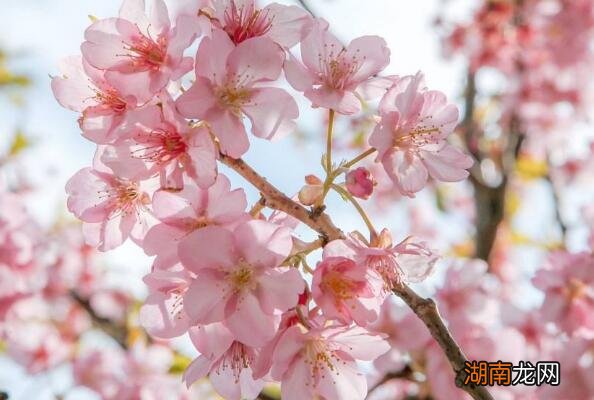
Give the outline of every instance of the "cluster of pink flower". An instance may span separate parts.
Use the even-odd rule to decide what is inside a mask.
[[[520,360],[535,365],[540,361],[558,361],[561,365],[560,386],[542,385],[495,386],[489,390],[495,399],[533,400],[574,399],[588,399],[594,397],[594,388],[589,378],[593,372],[594,326],[592,316],[594,308],[594,257],[589,253],[572,254],[564,251],[552,253],[543,268],[539,270],[533,280],[533,285],[544,293],[545,301],[539,308],[516,307],[517,298],[508,294],[504,283],[487,272],[487,264],[481,261],[452,264],[447,270],[443,286],[436,290],[436,299],[451,331],[470,359],[493,361],[502,360],[518,364]],[[401,398],[427,393],[437,400],[463,398],[454,383],[454,375],[439,348],[412,312],[399,305],[386,302],[382,308],[381,317],[371,328],[386,333],[392,350],[375,361],[376,372],[374,382],[381,382],[371,398],[375,400]],[[416,373],[425,375],[427,379],[417,382],[410,378]],[[385,380],[390,375],[400,378]]]
[[[260,9],[253,0],[187,1],[171,13],[162,0],[155,0],[147,14],[143,0],[125,0],[118,17],[98,20],[86,30],[81,57],[66,58],[60,75],[51,82],[56,97],[63,106],[83,114],[79,121],[84,136],[98,145],[92,168],[81,169],[67,184],[68,207],[82,222],[86,242],[104,251],[117,247],[129,238],[155,258],[152,272],[143,279],[151,291],[139,318],[152,336],[167,339],[188,333],[200,353],[183,375],[188,386],[205,375],[225,399],[256,398],[266,381],[281,381],[282,398],[364,399],[367,392],[366,380],[356,360],[373,360],[390,349],[383,336],[366,328],[380,316],[380,309],[394,285],[423,280],[431,270],[437,257],[421,243],[408,239],[394,246],[389,232],[372,233],[370,242],[355,232],[343,240],[317,241],[324,249],[321,263],[312,271],[303,260],[313,248],[292,235],[298,221],[276,211],[267,219],[260,212],[248,213],[244,190],[231,190],[229,179],[217,171],[217,160],[240,158],[250,148],[243,117],[249,119],[250,132],[259,138],[274,139],[293,131],[299,112],[295,99],[286,91],[274,85],[283,72],[287,81],[316,107],[330,109],[330,130],[334,114],[352,115],[360,110],[362,99],[380,98],[379,122],[368,144],[400,192],[411,197],[425,186],[429,177],[445,182],[465,179],[472,160],[446,141],[457,123],[458,110],[439,92],[426,89],[422,75],[377,77],[390,62],[385,40],[375,36],[362,36],[345,46],[328,31],[328,24],[298,7],[272,4]],[[368,198],[374,189],[370,171],[333,165],[326,153],[326,182],[309,176],[307,192],[298,198],[315,213],[336,176],[346,173],[346,183],[336,186],[348,196]],[[301,264],[313,275],[310,286],[297,267]],[[195,73],[191,88],[182,87],[193,66]],[[200,38],[195,58],[184,53]],[[289,50],[300,43],[300,59]]]
[[[86,352],[78,357],[73,362],[73,376],[76,383],[94,391],[104,400],[139,399],[165,399],[188,400],[199,398],[210,398],[205,395],[207,388],[196,387],[191,390],[186,389],[177,376],[170,373],[170,368],[174,363],[175,355],[171,348],[163,344],[147,344],[139,342],[125,351],[119,348],[101,348]]]
[[[124,329],[134,301],[128,293],[109,285],[106,271],[100,267],[98,253],[83,241],[79,224],[60,224],[46,230],[36,223],[26,209],[26,193],[7,191],[3,182],[0,191],[0,337],[7,356],[25,368],[31,374],[45,373],[67,363],[73,363],[75,384],[94,390],[106,400],[137,398],[189,398],[190,393],[175,376],[168,374],[174,353],[168,346],[155,344],[147,345],[140,340],[127,344],[126,337],[119,338],[123,347],[105,348],[90,343],[86,338],[96,322]]]
[[[94,266],[88,248],[77,239],[75,230],[67,229],[55,237],[45,238],[45,233],[28,215],[19,194],[7,192],[3,187],[0,193],[0,337],[6,341],[8,354],[26,367],[28,371],[34,373],[48,369],[68,359],[74,341],[91,323],[82,310],[66,298],[69,289],[78,286],[85,296],[91,293],[89,289],[97,284]]]
[[[483,67],[491,67],[503,74],[509,83],[504,100],[503,121],[518,117],[525,132],[542,138],[542,132],[549,132],[559,128],[575,119],[573,115],[568,115],[567,106],[571,106],[576,112],[583,114],[590,98],[587,80],[594,60],[590,45],[594,30],[594,3],[590,0],[485,0],[475,12],[472,22],[453,26],[447,41],[450,53],[461,54],[468,58],[472,71],[477,72]]]

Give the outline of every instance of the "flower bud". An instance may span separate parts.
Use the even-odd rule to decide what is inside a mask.
[[[350,171],[346,175],[346,187],[349,192],[355,197],[367,200],[371,195],[373,191],[374,187],[377,183],[374,179],[371,173],[366,167],[360,167]]]
[[[298,197],[300,202],[304,205],[308,206],[312,205],[322,196],[323,192],[323,182],[317,177],[313,175],[307,175],[305,178],[306,185],[303,186],[299,192]]]

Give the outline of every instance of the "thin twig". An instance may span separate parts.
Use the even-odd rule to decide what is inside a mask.
[[[553,205],[555,214],[555,218],[559,227],[561,231],[562,237],[562,243],[564,244],[568,229],[561,212],[562,204],[562,200],[560,194],[554,181],[549,171],[545,177],[550,185],[553,198]],[[549,164],[549,170],[550,168],[550,162]]]
[[[351,167],[360,161],[364,159],[377,151],[375,148],[371,148],[360,154],[348,162],[342,165],[343,168],[349,168]]]
[[[334,125],[335,111],[331,109],[329,113],[326,141],[325,168],[326,175],[323,186],[323,192],[314,205],[314,209],[320,209],[324,205],[324,201],[336,176],[336,172],[333,167],[332,160],[332,153],[333,131]]]
[[[328,174],[331,172],[333,166],[332,163],[332,150],[333,132],[335,112],[333,109],[329,110],[329,115],[327,131],[326,150],[326,170]]]
[[[249,212],[252,217],[256,218],[265,207],[265,199],[264,197],[260,197],[260,198],[252,207]]]
[[[421,297],[405,284],[401,284],[394,289],[394,293],[401,298],[415,313],[427,327],[431,334],[445,353],[456,375],[456,383],[476,400],[493,400],[486,387],[462,384],[465,377],[464,368],[467,359],[445,325],[433,300]],[[342,231],[334,225],[329,216],[323,212],[315,215],[311,213],[301,205],[297,203],[281,192],[240,159],[236,159],[220,154],[220,161],[238,173],[259,190],[266,201],[267,206],[286,213],[303,222],[317,232],[328,241],[345,238]]]
[[[378,236],[375,228],[369,217],[363,208],[357,200],[346,190],[340,186],[332,183],[331,187],[342,196],[350,201],[357,211],[366,225],[368,229],[370,234],[371,242]]]
[[[316,16],[309,5],[305,0],[297,0],[298,3],[310,14],[315,17]]]
[[[384,375],[381,380],[380,380],[368,389],[368,393],[367,397],[371,396],[373,392],[386,383],[392,380],[397,379],[405,379],[414,381],[413,376],[413,371],[411,367],[407,364],[404,368],[397,372],[390,372]]]
[[[100,316],[96,314],[88,300],[83,298],[75,291],[70,291],[70,297],[82,308],[86,311],[95,326],[110,336],[124,349],[128,348],[127,338],[128,334],[126,327],[122,324],[118,324],[111,320]]]
[[[220,153],[220,161],[238,173],[259,190],[264,198],[267,207],[278,210],[290,215],[304,223],[317,232],[320,233],[325,243],[337,239],[344,237],[341,231],[335,226],[327,215],[323,213],[317,214],[312,213],[303,206],[291,199],[271,184],[264,178],[257,173],[241,159],[234,159],[225,155]]]

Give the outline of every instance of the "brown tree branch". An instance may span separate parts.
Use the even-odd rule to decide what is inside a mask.
[[[225,155],[220,152],[220,161],[238,173],[259,190],[266,206],[286,213],[301,221],[320,234],[326,242],[344,237],[343,233],[335,226],[327,215],[323,213],[315,213],[310,211],[284,194],[257,173],[241,159],[234,159]]]
[[[421,297],[406,285],[402,284],[394,289],[394,293],[402,299],[415,313],[421,319],[444,352],[450,363],[456,375],[456,384],[477,400],[492,400],[491,396],[485,387],[466,385],[462,384],[465,378],[464,365],[467,359],[445,325],[433,300]],[[229,157],[221,153],[219,161],[234,170],[260,191],[261,195],[265,200],[267,206],[286,213],[301,221],[317,232],[328,241],[344,238],[343,232],[335,226],[328,215],[323,212],[313,213],[281,192],[242,160]]]
[[[561,208],[561,196],[554,181],[550,171],[551,163],[549,162],[548,170],[549,170],[545,178],[550,185],[553,199],[553,205],[555,214],[555,218],[559,227],[561,231],[561,239],[564,246],[565,242],[565,238],[567,234],[568,228],[562,215]]]
[[[456,385],[471,395],[473,399],[493,399],[485,387],[473,385],[464,385],[464,381],[466,377],[466,373],[464,372],[465,364],[468,360],[449,331],[439,313],[436,303],[431,298],[424,298],[420,296],[409,287],[403,284],[394,289],[394,293],[400,297],[415,313],[424,323],[448,359],[456,375]]]
[[[110,336],[124,349],[128,348],[127,338],[128,334],[126,327],[111,320],[97,315],[87,299],[82,298],[76,291],[70,291],[70,297],[83,309],[84,309],[91,319],[93,323],[93,325]]]
[[[483,179],[480,167],[483,157],[479,144],[480,136],[480,130],[474,118],[477,92],[475,74],[470,68],[468,70],[464,95],[464,115],[460,125],[463,135],[463,140],[467,150],[474,158],[475,162],[470,171],[470,181],[473,185],[475,202],[476,221],[475,244],[475,257],[488,261],[495,240],[498,227],[504,216],[505,190],[505,176],[500,184],[494,187],[487,184]]]
[[[381,380],[380,380],[368,389],[368,393],[367,398],[369,398],[373,393],[375,391],[383,385],[388,382],[395,379],[406,379],[414,381],[413,376],[413,371],[411,367],[407,364],[402,370],[395,372],[390,372],[383,376]]]
[[[471,169],[470,180],[473,186],[474,190],[476,217],[475,250],[475,257],[488,262],[497,236],[498,229],[505,216],[505,199],[509,180],[514,171],[516,160],[520,151],[524,136],[521,132],[520,125],[517,117],[511,116],[508,128],[509,135],[505,137],[504,149],[499,160],[494,161],[501,166],[502,181],[495,186],[490,185],[484,181],[480,169],[480,165],[483,160],[483,156],[479,144],[481,130],[474,118],[477,91],[474,73],[469,68],[464,100],[465,106],[465,112],[461,124],[465,144],[466,148],[476,161]]]

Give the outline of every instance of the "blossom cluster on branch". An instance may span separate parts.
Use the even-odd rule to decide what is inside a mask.
[[[113,286],[96,250],[85,243],[78,223],[59,221],[48,229],[35,221],[26,206],[31,195],[27,188],[15,186],[14,181],[2,179],[0,189],[0,338],[5,354],[32,375],[43,375],[70,363],[73,373],[73,384],[94,391],[104,399],[153,398],[191,399],[191,392],[181,385],[178,377],[169,373],[177,354],[167,343],[148,343],[132,321],[136,301],[128,291]],[[93,336],[94,331],[103,332],[116,341],[113,346],[97,343]]]
[[[380,120],[369,142],[372,147],[361,159],[377,150],[377,157],[400,192],[411,197],[425,186],[429,177],[445,182],[465,179],[472,159],[446,141],[457,123],[458,113],[442,93],[426,89],[422,76],[377,76],[389,63],[390,53],[382,37],[361,36],[345,47],[329,30],[328,23],[295,6],[272,4],[260,9],[253,1],[188,1],[171,13],[162,0],[153,1],[148,12],[142,0],[125,0],[118,17],[96,20],[86,31],[81,55],[65,59],[61,75],[52,79],[54,95],[63,106],[81,113],[79,123],[85,137],[98,145],[92,167],[82,169],[67,183],[68,207],[82,222],[86,242],[106,252],[130,238],[155,259],[152,271],[143,279],[151,292],[140,313],[140,320],[153,337],[168,339],[188,333],[200,355],[186,369],[184,379],[188,385],[207,375],[219,394],[229,399],[256,398],[267,381],[280,381],[283,399],[364,399],[368,384],[356,361],[372,361],[390,349],[384,335],[369,330],[391,291],[407,282],[421,282],[429,273],[438,257],[424,244],[411,238],[395,244],[388,229],[377,232],[355,198],[370,197],[374,184],[369,170],[349,169],[359,161],[332,163],[332,131],[335,114],[350,115],[360,111],[362,100],[380,99]],[[310,188],[304,187],[298,196],[303,205],[312,206],[301,219],[282,207],[305,208],[296,201],[282,197],[283,206],[274,206],[271,195],[261,188],[263,199],[248,213],[244,190],[231,188],[229,179],[217,170],[217,162],[232,163],[249,150],[248,132],[271,141],[294,130],[299,112],[294,96],[278,85],[281,75],[314,106],[329,109],[328,146],[324,159],[325,179],[309,178]],[[299,223],[315,226],[324,215],[324,199],[331,189],[353,202],[370,229],[369,239],[357,232],[344,236],[318,229],[319,240],[307,244],[293,235]],[[323,246],[322,259],[314,269],[307,264],[307,254]],[[186,57],[186,51],[200,38],[195,57]],[[260,212],[267,206],[280,209],[267,217]],[[300,271],[313,275],[310,285]],[[300,57],[290,50],[299,43]],[[186,75],[194,71],[189,88]],[[345,174],[345,183],[335,182]]]
[[[35,375],[71,363],[74,381],[107,400],[216,398],[210,388],[226,399],[381,399],[585,399],[593,397],[594,340],[594,257],[571,236],[580,228],[564,214],[563,203],[573,201],[569,192],[587,193],[592,145],[586,155],[571,154],[569,142],[591,140],[580,133],[569,137],[586,118],[592,88],[587,73],[594,59],[590,44],[594,33],[593,0],[483,0],[466,23],[441,19],[448,54],[465,57],[468,67],[463,114],[439,91],[428,89],[422,73],[399,76],[387,74],[391,53],[384,38],[364,35],[345,44],[334,35],[328,22],[297,6],[272,3],[265,6],[249,0],[124,0],[117,18],[92,19],[78,55],[65,58],[50,85],[59,104],[77,113],[82,136],[96,145],[95,157],[66,183],[67,207],[83,224],[56,224],[50,230],[35,222],[24,206],[26,195],[19,187],[0,180],[0,339],[7,355]],[[322,177],[311,174],[287,196],[243,160],[254,140],[275,140],[296,134],[302,105],[319,109],[325,118]],[[464,385],[466,360],[521,362],[560,361],[561,385],[478,386]],[[111,286],[96,251],[114,250],[129,239],[152,258],[152,269],[143,279],[149,295],[141,306],[128,291]],[[537,181],[552,186],[556,240],[544,242],[518,231],[515,216],[530,202],[529,193]],[[343,233],[331,218],[328,197],[335,194],[351,205],[369,231]],[[376,228],[371,211],[385,211],[397,202],[408,207],[409,224]],[[440,275],[422,290],[434,299],[418,296],[408,284],[424,282],[438,263],[437,247],[456,257],[440,263]],[[247,188],[235,188],[222,171],[235,171],[260,193],[260,199],[249,205]],[[537,250],[538,269],[529,277],[516,252],[529,246]],[[190,363],[172,339],[185,336],[198,354]],[[594,214],[586,202],[577,206],[589,232],[594,224]],[[90,330],[112,336],[115,346],[96,346]],[[356,154],[345,160],[337,157],[338,149]],[[313,233],[307,241],[301,234],[308,227]]]

